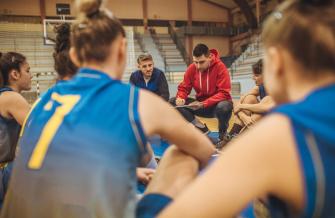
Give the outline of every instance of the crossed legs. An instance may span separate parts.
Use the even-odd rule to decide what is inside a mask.
[[[234,126],[237,126],[235,125],[236,123],[239,127],[243,128],[248,125],[246,122],[247,119],[250,119],[254,121],[258,121],[262,116],[260,114],[252,113],[251,111],[245,110],[243,110],[241,111],[235,115],[234,120]],[[252,95],[248,95],[242,100],[241,104],[258,104],[259,102],[256,96]],[[237,129],[233,127],[231,133],[230,131],[230,135],[237,134],[239,133],[238,129],[236,130]]]
[[[166,151],[163,157],[160,162],[155,174],[152,180],[149,184],[146,190],[145,194],[155,193],[159,193],[173,198],[191,182],[197,176],[199,168],[199,163],[192,157],[184,153],[174,146],[172,144]]]
[[[199,167],[199,163],[192,157],[184,153],[174,146],[172,144],[166,151],[161,161],[153,178],[149,184],[146,190],[142,199],[138,203],[136,211],[136,218],[152,218],[157,216],[172,200],[174,198],[187,186],[194,180],[198,173]]]

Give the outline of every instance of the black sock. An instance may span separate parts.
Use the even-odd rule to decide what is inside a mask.
[[[232,128],[229,133],[230,136],[235,135],[239,133],[243,127],[244,126],[242,126],[238,124],[234,123],[233,127]]]

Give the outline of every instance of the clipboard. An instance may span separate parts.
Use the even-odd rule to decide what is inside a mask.
[[[182,105],[178,106],[175,106],[175,108],[187,108],[192,109],[192,105]]]

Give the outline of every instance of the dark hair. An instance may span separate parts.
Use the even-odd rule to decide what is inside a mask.
[[[201,44],[197,44],[193,50],[193,56],[195,57],[199,57],[203,55],[206,55],[204,56],[208,57],[210,53],[209,51],[209,47],[208,49],[207,45],[203,44],[199,43]]]
[[[74,65],[69,56],[70,44],[70,28],[71,28],[69,23],[63,23],[55,27],[55,31],[57,35],[56,38],[53,56],[55,64],[54,67],[59,76],[60,79],[62,79],[67,76],[73,77],[72,76],[76,73],[77,69],[78,68]]]
[[[81,63],[85,61],[95,61],[99,63],[104,62],[109,55],[110,50],[110,46],[119,35],[125,38],[125,31],[120,22],[117,18],[115,18],[109,10],[101,8],[102,0],[77,0],[76,2],[79,14],[78,16],[78,20],[73,26],[71,37],[71,44],[75,49],[79,62]]]
[[[335,70],[335,25],[334,0],[293,0],[284,2],[269,16],[264,25],[264,29],[262,35],[262,39],[266,47],[273,46],[282,47],[286,49],[303,69],[307,76],[314,76],[319,72],[330,72]]]
[[[0,71],[1,73],[0,86],[5,86],[9,85],[9,74],[12,70],[16,70],[20,73],[20,69],[23,63],[26,62],[26,57],[19,53],[13,52],[7,52],[9,53],[1,54],[0,61]]]
[[[253,74],[255,74],[259,75],[263,73],[263,62],[261,58],[260,60],[258,60],[254,65],[253,63],[252,68]]]
[[[153,61],[152,55],[148,53],[144,53],[144,54],[139,55],[137,59],[137,63],[140,64],[141,62],[150,60]]]

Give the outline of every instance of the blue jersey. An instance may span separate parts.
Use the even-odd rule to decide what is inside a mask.
[[[335,217],[335,208],[334,206],[335,198],[335,114],[335,84],[318,89],[313,92],[303,100],[299,102],[280,106],[272,111],[275,113],[282,113],[290,119],[302,169],[303,170],[305,194],[305,207],[300,217]],[[290,215],[288,211],[283,211],[283,208],[287,208],[285,204],[277,199],[271,197],[270,201],[272,210],[280,214],[276,208],[282,208],[282,216],[287,217]]]
[[[21,128],[20,124],[14,119],[9,119],[4,117],[0,115],[0,163],[8,162],[13,160],[15,156],[15,152],[17,143],[19,137],[19,133]],[[4,88],[0,88],[0,94],[7,91],[13,91],[11,88],[7,87],[2,87]]]
[[[14,119],[9,119],[4,117],[0,115],[0,162],[2,165],[0,168],[0,209],[3,203],[4,197],[6,192],[9,179],[12,166],[11,164],[15,157],[16,149],[19,136],[20,128],[21,130],[21,125]],[[2,87],[0,90],[0,96],[4,92],[13,91],[10,87]],[[11,163],[7,166],[8,161]]]
[[[44,95],[29,116],[20,143],[20,152],[14,167],[13,173],[2,213],[2,217],[32,217],[36,218],[69,217],[134,217],[136,178],[136,168],[145,152],[146,139],[139,119],[138,108],[138,98],[139,92],[137,88],[112,79],[106,74],[92,69],[82,68],[72,80],[60,82],[50,89]]]
[[[265,91],[265,87],[262,83],[262,85],[259,85],[259,95],[261,101],[264,97],[268,96],[267,95],[266,90]]]

